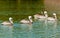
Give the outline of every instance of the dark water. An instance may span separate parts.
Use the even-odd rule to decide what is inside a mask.
[[[40,12],[44,9],[44,3],[43,2],[45,1],[41,0],[0,0],[0,20],[1,20],[5,21],[3,20],[8,20],[9,17],[13,17],[14,21],[18,20],[16,21],[18,21],[25,18],[28,19],[26,18],[30,15],[34,16],[33,15]],[[3,19],[3,18],[4,18],[5,19]]]

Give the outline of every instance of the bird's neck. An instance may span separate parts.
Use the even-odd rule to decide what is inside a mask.
[[[32,19],[29,19],[30,22],[33,22]]]
[[[48,17],[47,13],[46,15],[45,13],[45,17]]]
[[[54,16],[57,21],[57,16],[56,15]]]
[[[13,23],[13,21],[11,20],[9,20],[12,25]]]

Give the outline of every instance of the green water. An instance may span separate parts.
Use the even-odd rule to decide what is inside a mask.
[[[59,20],[57,26],[55,23],[48,23],[44,21],[34,21],[36,22],[32,22],[34,23],[30,25],[28,24],[23,24],[17,23],[17,22],[12,25],[14,26],[5,26],[0,24],[0,38],[60,38],[60,22]],[[56,27],[54,26],[56,25]],[[0,21],[0,23],[1,23],[1,22]]]
[[[13,17],[15,21],[16,19],[18,20],[23,18],[26,18],[27,16],[29,16],[29,15],[33,15],[39,12],[41,12],[43,9],[44,8],[43,0],[5,0],[5,1],[4,0],[0,0],[0,16],[1,18],[0,19],[3,19],[4,20],[8,19],[8,17]],[[5,19],[3,19],[5,17]],[[18,19],[18,18],[20,18]],[[2,16],[2,17],[1,16]]]

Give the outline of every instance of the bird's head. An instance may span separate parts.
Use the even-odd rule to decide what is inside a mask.
[[[47,14],[47,11],[44,11],[44,14]]]
[[[54,16],[56,16],[56,13],[53,13]]]
[[[29,19],[33,18],[31,17],[33,16],[28,16]]]

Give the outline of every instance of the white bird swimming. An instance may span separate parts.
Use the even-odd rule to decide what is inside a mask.
[[[46,18],[47,16],[47,11],[44,11],[44,15],[35,14],[34,17],[34,19],[38,19],[42,20]]]
[[[49,17],[48,16],[47,21],[52,21],[52,22],[57,20],[57,18],[56,13],[53,13],[53,16],[55,17]]]
[[[0,24],[4,25],[12,25],[13,24],[12,17],[11,18],[10,16],[9,21],[5,21]]]
[[[25,24],[30,24],[34,21],[32,21],[32,16],[28,16],[28,19],[30,20],[24,20],[26,19],[21,20],[20,23]]]

